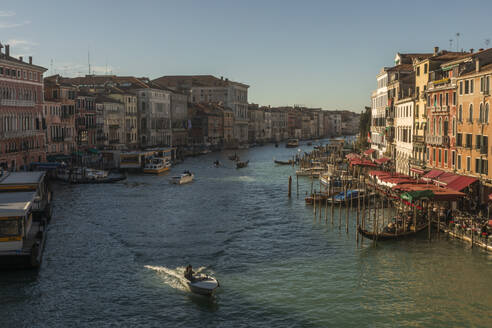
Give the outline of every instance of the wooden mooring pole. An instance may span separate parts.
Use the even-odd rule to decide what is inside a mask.
[[[289,176],[288,189],[288,195],[289,199],[291,197],[292,181],[292,176]]]

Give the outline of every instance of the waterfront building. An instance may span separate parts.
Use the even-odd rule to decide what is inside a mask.
[[[425,56],[418,58],[414,58],[413,64],[415,75],[415,107],[413,139],[413,154],[410,163],[410,170],[412,175],[419,176],[425,174],[426,164],[426,147],[425,138],[428,124],[427,117],[427,98],[426,93],[430,72],[439,69],[440,65],[448,61],[456,59],[464,55],[462,52],[450,52],[445,50],[439,51],[439,47],[434,47],[434,52],[432,56]]]
[[[188,108],[188,99],[187,95],[179,92],[173,91],[171,94],[171,115],[172,137],[172,147],[183,147],[187,146],[188,142],[188,127],[189,123]]]
[[[0,45],[0,166],[13,171],[25,168],[32,162],[46,161],[45,132],[42,118],[43,108],[43,73],[47,70],[32,63],[32,56],[26,63],[22,57],[16,58],[10,56],[10,46],[5,44],[5,52],[1,51],[4,46]]]
[[[99,142],[98,144],[99,148],[110,149],[123,149],[125,144],[125,104],[120,101],[102,94],[97,94],[95,101],[96,111],[99,117],[102,117],[102,127],[99,123]]]
[[[455,60],[449,61],[443,64],[437,69],[431,72],[427,90],[427,116],[428,122],[426,139],[427,147],[427,163],[429,167],[452,171],[465,172],[470,175],[473,170],[480,170],[481,156],[477,156],[473,159],[478,158],[478,167],[473,167],[472,158],[472,148],[474,144],[480,152],[480,146],[482,138],[482,126],[479,120],[480,101],[474,101],[475,95],[479,94],[475,82],[476,78],[463,78],[476,70],[480,70],[480,66],[492,63],[492,49],[474,53],[468,53]],[[472,141],[475,134],[476,140]]]
[[[104,95],[121,103],[124,105],[123,135],[121,136],[120,143],[125,144],[128,149],[138,149],[138,121],[137,98],[135,94],[129,90],[124,89],[116,86],[112,86],[103,92]],[[120,118],[115,119],[119,120]]]
[[[448,66],[454,66],[451,71],[462,72],[454,80],[456,86],[457,96],[456,129],[456,156],[454,169],[459,173],[474,177],[480,180],[481,188],[477,198],[486,203],[489,195],[492,191],[492,174],[489,168],[489,161],[492,151],[488,140],[492,133],[492,128],[490,124],[490,107],[492,103],[490,96],[490,82],[492,74],[492,49],[486,49],[473,54],[469,54],[462,59],[451,62]]]
[[[46,126],[46,155],[48,161],[56,160],[58,158],[65,158],[73,153],[77,148],[76,141],[75,118],[74,112],[75,108],[72,106],[67,106],[58,101],[49,101],[45,100],[43,104],[43,122]]]
[[[387,91],[388,95],[388,102],[385,111],[386,125],[385,123],[384,132],[386,139],[386,150],[385,155],[393,160],[396,165],[396,154],[397,156],[395,138],[395,103],[405,98],[413,96],[413,90],[415,83],[415,77],[412,64],[398,64],[397,66],[387,69],[388,79]],[[401,133],[405,133],[406,128],[400,127],[402,129]],[[395,62],[401,62],[399,60]],[[408,103],[407,105],[406,104],[408,110]],[[402,136],[401,135],[403,141],[403,134]]]
[[[388,68],[384,68],[377,74],[377,89],[371,93],[371,138],[371,147],[376,153],[378,158],[382,157],[387,150],[386,129],[386,109],[388,102]]]
[[[278,142],[284,140],[288,138],[287,123],[287,112],[285,108],[279,107],[281,108],[270,108],[271,118],[271,127],[272,141]]]
[[[414,116],[414,97],[410,96],[396,101],[395,104],[394,116],[395,138],[395,151],[396,149],[395,167],[397,172],[410,175],[410,159],[412,156],[413,148],[412,144]]]
[[[226,78],[221,77],[220,79],[211,75],[183,75],[179,76],[163,76],[152,81],[159,85],[167,88],[187,94],[191,103],[222,103],[223,105],[232,109],[234,113],[234,137],[238,143],[244,144],[248,142],[248,90],[249,86],[242,83],[231,81]]]
[[[265,141],[269,142],[272,141],[272,113],[269,107],[263,107],[264,114],[265,120]]]
[[[75,112],[76,110],[75,118],[76,140],[78,150],[85,150],[94,149],[103,140],[98,140],[97,116],[95,102],[95,95],[79,89],[75,102]],[[99,138],[101,138],[100,134]]]
[[[234,135],[234,113],[232,109],[228,107],[222,106],[220,106],[220,107],[222,111],[223,123],[222,122],[223,127],[223,131],[224,145],[225,148],[234,148],[238,146],[235,142]]]
[[[212,103],[189,103],[188,108],[192,127],[190,131],[190,138],[193,146],[198,147],[204,146],[207,147],[211,147],[215,149],[222,148],[224,144],[224,130],[223,126],[224,120],[223,116],[224,112],[222,108],[216,104]]]
[[[249,123],[248,138],[250,144],[257,143],[261,143],[265,142],[265,118],[264,111],[256,104],[250,104],[248,108]]]

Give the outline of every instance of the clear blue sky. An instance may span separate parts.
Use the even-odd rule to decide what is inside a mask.
[[[492,2],[471,0],[465,1],[335,1],[218,1],[144,1],[109,0],[59,1],[17,1],[2,2],[0,9],[0,42],[10,42],[13,54],[26,56],[33,55],[35,63],[50,69],[53,59],[53,72],[71,76],[88,73],[87,54],[89,49],[94,73],[143,76],[154,78],[164,75],[187,74],[211,74],[250,84],[249,101],[266,105],[288,105],[297,104],[333,109],[347,109],[357,111],[370,103],[370,93],[375,87],[375,76],[382,66],[391,66],[395,52],[430,52],[436,44],[441,48],[449,48],[449,39],[455,39],[456,32],[461,32],[460,47],[465,49],[485,47],[485,40],[492,37],[491,20]]]

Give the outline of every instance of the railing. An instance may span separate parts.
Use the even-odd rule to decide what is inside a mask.
[[[416,166],[424,167],[426,164],[427,163],[423,160],[420,160],[415,158],[411,158],[410,160],[410,164]]]
[[[441,145],[443,141],[443,136],[439,136],[429,135],[431,136],[426,136],[425,139],[427,144],[437,145]]]
[[[35,106],[35,102],[30,100],[19,100],[5,99],[1,99],[0,101],[0,105],[5,106],[24,107],[33,107]]]
[[[413,135],[413,142],[418,143],[424,143],[425,141],[424,136],[421,136]]]

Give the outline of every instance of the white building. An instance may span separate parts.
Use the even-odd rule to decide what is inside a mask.
[[[396,154],[396,171],[400,173],[409,174],[410,168],[410,160],[412,156],[413,148],[412,142],[414,119],[414,101],[410,96],[395,103],[395,132]]]
[[[371,115],[371,148],[377,151],[378,158],[382,157],[386,150],[387,144],[385,135],[386,125],[386,108],[388,105],[388,77],[387,68],[383,68],[377,76],[377,88],[371,95],[372,106]]]

